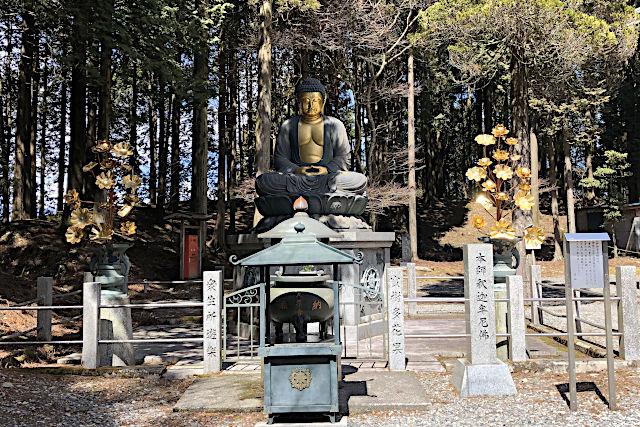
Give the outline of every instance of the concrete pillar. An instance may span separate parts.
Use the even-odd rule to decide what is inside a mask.
[[[619,345],[621,357],[626,360],[640,360],[640,324],[638,310],[638,304],[636,286],[636,268],[633,266],[618,266],[616,269],[616,284],[617,296],[621,298],[618,304],[618,329],[621,334]]]
[[[537,285],[542,282],[541,269],[541,265],[531,265],[530,268],[531,269],[530,274],[530,286],[532,298],[541,298],[543,294],[539,291],[541,286]],[[531,320],[534,325],[539,325],[541,318],[540,302],[536,301],[531,301]]]
[[[389,369],[392,371],[404,371],[406,366],[405,359],[404,317],[404,305],[402,275],[402,269],[397,267],[387,269],[388,281],[388,299],[387,303],[388,315],[388,335]]]
[[[37,315],[37,340],[42,341],[52,341],[52,336],[51,326],[52,320],[52,310],[38,310]],[[39,299],[38,305],[43,306],[52,306],[52,295],[53,277],[38,277],[37,282],[37,296]]]
[[[203,313],[203,331],[204,335],[203,348],[203,356],[204,374],[208,374],[222,371],[222,312],[224,300],[223,287],[223,278],[222,271],[203,271],[203,300],[204,304]]]
[[[410,262],[412,258],[410,240],[410,236],[408,233],[405,233],[401,234],[401,242],[402,262],[405,263]]]
[[[416,264],[411,262],[406,265],[407,276],[408,290],[408,298],[416,298],[417,294],[416,266]],[[413,302],[408,302],[408,313],[410,317],[417,315],[417,303]]]
[[[133,340],[131,313],[131,309],[126,307],[118,307],[114,308],[104,308],[100,309],[100,329],[110,331],[111,337],[100,336],[101,340],[113,339],[114,340]],[[123,343],[115,343],[105,346],[101,345],[99,353],[99,357],[101,361],[105,361],[106,366],[135,366],[135,355],[133,344],[125,342]],[[117,291],[102,290],[101,295],[101,305],[121,305],[130,304],[130,300],[127,295]]]
[[[466,330],[469,335],[467,339],[467,359],[458,359],[454,367],[451,381],[462,397],[485,395],[506,395],[515,394],[516,390],[507,365],[496,358],[496,342],[493,265],[493,249],[491,244],[466,244],[463,250],[463,256],[465,272],[464,286],[465,294],[465,312]]]
[[[85,282],[83,285],[83,324],[82,331],[83,335],[82,358],[82,366],[87,369],[96,369],[99,365],[98,343],[99,335],[99,318],[100,292],[101,284],[98,282]]]
[[[360,320],[360,308],[359,304],[360,298],[360,290],[351,286],[342,286],[340,290],[340,301],[342,305],[342,320],[345,326],[357,325]],[[359,265],[355,264],[346,264],[340,266],[340,281],[346,283],[360,284],[359,269]],[[354,250],[349,249],[345,249],[344,252],[349,254],[355,256]]]
[[[509,301],[509,312],[508,323],[510,336],[509,343],[509,351],[510,359],[514,362],[519,362],[527,360],[526,347],[526,332],[524,312],[524,297],[523,280],[521,276],[507,276],[507,293]]]

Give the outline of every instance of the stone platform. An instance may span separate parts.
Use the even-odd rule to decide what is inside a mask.
[[[413,372],[391,372],[380,370],[359,370],[349,365],[344,365],[342,370],[344,377],[339,391],[340,411],[341,415],[393,410],[424,410],[431,406],[427,399],[425,390]],[[174,411],[222,412],[226,411],[239,412],[261,412],[263,408],[262,393],[262,384],[260,372],[253,374],[239,375],[225,374],[199,378],[188,388],[174,407]]]

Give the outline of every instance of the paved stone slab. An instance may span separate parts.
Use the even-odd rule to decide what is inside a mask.
[[[262,386],[261,378],[259,373],[254,375],[215,375],[199,378],[188,388],[173,408],[174,411],[234,412],[259,412],[263,411]]]
[[[274,422],[271,426],[301,427],[346,427],[348,424],[348,416],[343,416],[334,423],[326,421],[314,421],[308,420],[303,422],[300,418],[293,417],[289,419],[284,420],[278,417],[275,418]],[[255,424],[255,427],[269,426],[269,424],[265,421]]]
[[[172,366],[168,367],[166,371],[163,375],[163,378],[168,379],[182,379],[198,375],[202,375],[204,371],[204,367],[202,362],[199,363],[182,360]]]
[[[351,414],[393,410],[424,410],[431,406],[426,397],[426,392],[414,373],[407,371],[386,372],[382,371],[360,371],[349,373],[349,371],[343,368],[344,379],[340,394],[340,400],[341,412]]]
[[[430,406],[423,387],[413,372],[396,372],[367,370],[361,371],[344,364],[343,371],[345,378],[339,391],[340,409],[341,414],[350,414],[389,410],[421,410]],[[259,412],[263,411],[262,382],[259,373],[244,375],[225,374],[199,378],[190,386],[174,407],[174,411],[237,412]]]

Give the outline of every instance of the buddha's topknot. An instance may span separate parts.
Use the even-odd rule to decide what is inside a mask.
[[[320,92],[322,95],[324,101],[326,97],[326,92],[325,88],[320,81],[314,78],[307,78],[298,83],[295,90],[296,98],[299,98],[300,94],[304,93],[313,92]]]

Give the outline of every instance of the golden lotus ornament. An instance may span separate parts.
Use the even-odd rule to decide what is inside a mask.
[[[541,245],[545,238],[543,231],[540,227],[535,226],[531,226],[525,230],[524,240],[531,246],[537,246]]]
[[[466,173],[467,178],[470,180],[474,180],[478,182],[484,179],[487,175],[486,170],[480,167],[473,167],[469,169],[468,169]]]
[[[83,229],[76,227],[72,226],[67,229],[67,230],[65,234],[65,237],[68,243],[74,244],[78,243],[82,240],[83,234]]]
[[[500,238],[509,239],[516,239],[515,230],[512,226],[511,222],[505,219],[501,219],[495,223],[491,228],[490,237],[496,239]]]
[[[500,137],[506,136],[509,132],[509,130],[502,124],[498,124],[492,131],[492,135],[497,138]]]
[[[478,216],[473,219],[473,227],[477,229],[480,229],[486,226],[486,222],[484,218]]]
[[[478,144],[486,146],[495,144],[496,140],[494,136],[486,134],[484,134],[476,136],[475,140]]]

